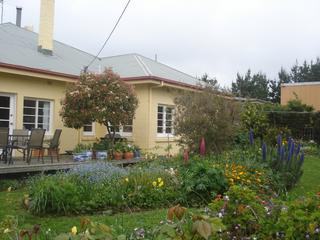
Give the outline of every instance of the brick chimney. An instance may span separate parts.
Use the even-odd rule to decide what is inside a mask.
[[[52,55],[53,51],[53,38],[54,18],[54,14],[55,0],[41,0],[40,17],[40,22],[38,40],[38,51],[44,54],[48,55]]]

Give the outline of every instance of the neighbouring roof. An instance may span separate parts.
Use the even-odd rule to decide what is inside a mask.
[[[34,32],[18,27],[11,23],[0,24],[0,63],[15,65],[25,67],[70,75],[79,76],[82,69],[93,59],[93,55],[58,41],[54,41],[54,48],[52,56],[43,54],[38,51],[38,34]],[[194,86],[198,84],[198,79],[168,66],[138,54],[128,54],[116,56],[107,57],[96,59],[88,71],[100,72],[105,68],[111,68],[123,78],[148,77],[156,77]]]
[[[320,85],[320,81],[318,82],[304,82],[288,83],[282,83],[281,86],[284,87],[297,86],[301,86],[316,85]]]

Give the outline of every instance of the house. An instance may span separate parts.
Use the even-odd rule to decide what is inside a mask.
[[[50,137],[55,129],[59,128],[63,129],[61,140],[61,151],[72,150],[78,142],[91,142],[104,136],[107,132],[105,127],[95,123],[87,125],[80,131],[64,127],[59,112],[61,108],[60,102],[64,95],[67,84],[78,81],[80,72],[94,57],[93,55],[57,41],[53,40],[53,24],[54,0],[42,0],[39,34],[10,23],[0,24],[0,127],[7,127],[19,129],[46,128],[46,137]],[[174,98],[182,91],[192,91],[197,89],[197,79],[161,63],[137,54],[128,54],[118,56],[97,58],[90,67],[88,71],[100,73],[104,68],[112,68],[114,72],[118,73],[122,79],[133,85],[139,100],[139,106],[131,125],[119,127],[117,132],[142,148],[150,151],[157,148],[158,153],[164,153],[164,149],[170,144],[173,148],[172,153],[177,152],[178,148],[173,126],[174,118]]]
[[[290,83],[282,84],[281,87],[281,104],[284,105],[290,100],[294,99],[297,97],[305,104],[307,104],[313,106],[316,111],[320,111],[320,82],[300,82],[298,83]]]

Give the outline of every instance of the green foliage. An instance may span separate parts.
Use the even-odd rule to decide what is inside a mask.
[[[86,144],[81,143],[77,144],[73,150],[73,153],[82,153],[88,151],[92,149],[92,145],[90,144]]]
[[[221,168],[213,166],[213,162],[207,159],[204,159],[200,157],[193,157],[188,166],[184,170],[180,172],[182,183],[182,191],[184,202],[185,200],[184,204],[190,204],[191,206],[204,204],[208,203],[209,200],[213,198],[218,194],[220,194],[226,191],[228,184],[226,179],[224,175],[224,172]]]
[[[269,126],[269,124],[267,116],[263,111],[263,107],[265,107],[261,104],[258,104],[247,102],[243,105],[243,109],[241,115],[241,122],[244,128],[248,131],[252,129],[255,135],[255,137],[258,137],[262,139],[263,137],[266,133]]]
[[[176,105],[175,126],[175,133],[180,136],[180,145],[187,146],[193,151],[198,151],[200,139],[204,136],[206,143],[206,148],[207,152],[222,152],[233,140],[234,134],[237,127],[239,112],[239,107],[237,103],[223,96],[211,87],[205,87],[202,92],[186,92],[179,96],[175,100]]]
[[[105,151],[109,149],[110,147],[110,143],[108,139],[102,139],[104,140],[100,140],[100,141],[93,144],[93,150],[100,151]]]
[[[238,72],[236,82],[232,82],[232,93],[239,97],[252,98],[254,98],[264,100],[268,100],[269,91],[268,90],[268,85],[270,80],[267,79],[266,75],[260,72],[251,76],[251,73],[250,68],[244,76],[243,75],[242,77]]]

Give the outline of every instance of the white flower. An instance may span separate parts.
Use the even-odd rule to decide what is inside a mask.
[[[5,233],[5,234],[10,232],[10,229],[8,228],[6,228],[3,233]]]

